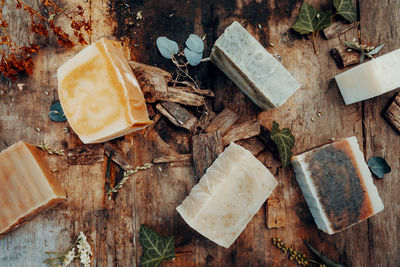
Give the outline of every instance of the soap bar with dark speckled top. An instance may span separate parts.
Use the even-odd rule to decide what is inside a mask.
[[[334,234],[350,227],[366,219],[383,210],[384,206],[376,188],[373,182],[372,177],[358,144],[356,137],[350,137],[312,150],[296,156],[291,159],[295,171],[296,177],[315,221],[319,229],[329,234]]]

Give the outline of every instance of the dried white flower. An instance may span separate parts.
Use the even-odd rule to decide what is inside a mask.
[[[80,262],[86,267],[90,266],[91,258],[92,254],[90,244],[87,242],[87,238],[81,231],[78,237],[78,245],[77,245]]]
[[[74,259],[76,257],[75,248],[72,248],[65,256],[65,257],[63,261],[62,266],[65,267],[69,265]]]

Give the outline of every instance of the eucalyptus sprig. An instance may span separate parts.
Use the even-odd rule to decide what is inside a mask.
[[[64,150],[63,149],[59,149],[51,148],[49,144],[45,141],[38,145],[37,146],[38,148],[46,152],[51,155],[55,155],[64,156],[65,154]]]

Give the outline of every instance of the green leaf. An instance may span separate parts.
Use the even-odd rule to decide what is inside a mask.
[[[171,260],[175,257],[175,253],[174,238],[171,236],[167,237],[163,237],[153,230],[149,228],[144,225],[141,225],[140,232],[140,236],[139,240],[141,244],[143,249],[143,253],[140,260],[140,266],[145,267],[155,267],[159,266],[165,260]]]
[[[272,141],[276,144],[278,148],[279,154],[283,167],[287,167],[289,165],[290,159],[292,155],[292,151],[291,151],[294,146],[295,141],[294,137],[288,128],[285,128],[281,130],[279,128],[279,124],[274,121],[273,124],[271,131],[271,135],[270,137]]]
[[[311,5],[306,2],[303,2],[300,8],[296,23],[295,23],[292,28],[301,34],[307,34],[311,33],[315,31],[315,26],[318,22],[316,9]]]
[[[375,48],[371,51],[365,54],[365,55],[370,56],[372,56],[380,52],[380,51],[384,46],[385,44],[384,43]]]
[[[315,31],[319,31],[323,30],[328,27],[330,26],[331,22],[331,14],[332,14],[330,10],[326,11],[323,11],[318,13],[317,16],[317,23],[315,26]]]
[[[336,14],[340,15],[345,19],[351,23],[355,22],[357,19],[357,12],[355,8],[353,6],[351,0],[333,0],[334,7],[336,8]]]
[[[298,15],[296,23],[295,23],[292,28],[301,34],[305,34],[314,33],[318,31],[322,30],[328,27],[331,23],[331,12],[329,11],[319,12],[311,5],[306,2],[303,2]]]
[[[63,122],[67,120],[67,119],[61,106],[60,102],[56,102],[50,106],[49,116],[52,121],[59,122]]]
[[[336,263],[324,255],[322,254],[324,253],[320,252],[309,244],[306,240],[303,240],[306,245],[310,251],[314,254],[328,267],[346,267],[342,264],[340,264]]]
[[[391,172],[391,168],[384,158],[377,156],[373,157],[368,160],[368,166],[373,174],[377,176],[379,178],[383,178],[384,175]]]

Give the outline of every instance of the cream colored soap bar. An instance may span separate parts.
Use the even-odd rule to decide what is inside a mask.
[[[362,64],[338,75],[335,78],[346,105],[372,98],[380,95],[400,87],[400,49],[396,50]]]
[[[20,141],[0,153],[0,233],[0,237],[18,227],[18,226],[34,217],[47,208],[51,207],[65,199],[65,194],[57,180],[53,176],[50,171],[46,168],[45,164],[39,155],[36,147]]]
[[[103,38],[84,49],[58,69],[58,89],[60,101],[68,121],[73,129],[84,143],[100,143],[141,129],[152,123],[149,119],[144,97],[136,78],[123,54],[122,47],[120,43]]]
[[[252,155],[249,151],[238,145],[232,142],[208,169],[197,185],[193,187],[189,195],[177,209],[185,221],[193,228],[201,234],[219,245],[227,248],[233,243],[262,205],[276,186],[277,182],[267,168]]]
[[[216,41],[212,50],[210,57],[212,62],[218,66],[254,103],[264,110],[268,110],[276,108],[283,104],[296,90],[300,88],[300,85],[286,69],[283,65],[279,62],[238,22],[233,22]]]

